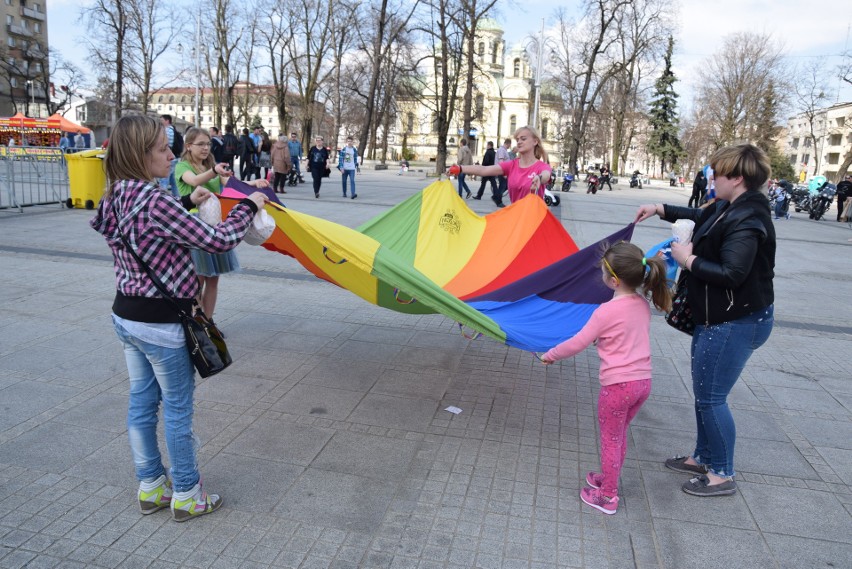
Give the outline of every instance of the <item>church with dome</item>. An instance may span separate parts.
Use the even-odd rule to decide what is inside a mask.
[[[517,128],[531,124],[535,100],[534,69],[522,45],[507,49],[503,36],[503,30],[494,20],[484,19],[478,27],[475,43],[477,69],[474,73],[472,122],[467,137],[476,162],[480,160],[488,142],[493,141],[496,149],[507,138],[511,138]],[[389,142],[396,155],[402,155],[403,147],[419,161],[432,161],[436,158],[438,137],[437,130],[436,97],[434,92],[436,63],[434,58],[425,60],[423,84],[429,87],[418,97],[410,100],[398,99],[398,115],[390,133]],[[563,105],[561,97],[545,86],[540,96],[538,119],[535,126],[541,136],[552,165],[561,163],[561,133],[558,125]],[[448,164],[454,161],[460,138],[464,136],[462,111],[465,86],[460,82],[456,94],[456,104],[447,138]],[[467,76],[462,69],[461,76]]]

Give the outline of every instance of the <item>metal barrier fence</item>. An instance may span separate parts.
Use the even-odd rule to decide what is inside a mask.
[[[61,150],[55,147],[0,147],[0,210],[15,209],[22,212],[24,206],[56,204],[61,208],[69,197],[69,181],[66,162]]]

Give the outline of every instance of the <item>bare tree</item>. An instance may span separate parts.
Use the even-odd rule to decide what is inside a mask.
[[[485,17],[493,12],[497,0],[484,0],[480,2],[476,0],[461,0],[461,10],[457,13],[462,19],[458,24],[459,28],[463,30],[465,47],[465,79],[462,112],[463,136],[470,136],[473,104],[474,76],[477,70],[475,58],[475,42],[480,21]]]
[[[814,174],[818,174],[821,154],[820,147],[827,125],[823,124],[817,125],[817,117],[822,114],[822,110],[831,101],[831,95],[827,91],[826,86],[829,81],[829,75],[820,60],[814,59],[803,64],[795,74],[798,80],[794,82],[793,88],[795,95],[795,100],[794,104],[797,110],[804,115],[808,123],[808,138],[813,146]]]
[[[567,100],[571,117],[571,126],[569,140],[569,167],[577,174],[577,160],[593,108],[603,88],[614,75],[623,69],[624,63],[616,56],[620,38],[617,19],[630,4],[632,0],[585,0],[583,22],[576,23],[569,20],[564,10],[557,12],[559,43],[559,48],[553,52],[553,62],[563,95]]]
[[[373,36],[361,36],[362,51],[368,57],[369,85],[365,94],[365,121],[361,128],[358,151],[360,155],[364,156],[371,132],[377,129],[375,95],[379,90],[382,73],[387,61],[391,56],[391,52],[406,32],[411,20],[418,8],[420,0],[409,3],[405,2],[396,2],[392,4],[387,0],[378,0],[377,4],[371,5],[368,21],[376,23],[369,30]],[[373,149],[377,146],[373,137]]]
[[[92,4],[82,9],[80,18],[90,32],[83,36],[88,45],[89,59],[102,76],[110,76],[111,84],[108,100],[111,111],[113,124],[121,114],[125,104],[124,84],[133,71],[127,54],[131,45],[131,13],[135,0],[95,0]]]
[[[160,0],[134,0],[124,2],[129,29],[127,39],[129,48],[125,54],[130,62],[127,66],[127,77],[138,93],[143,112],[147,112],[155,74],[155,64],[183,32],[179,23],[181,18],[174,18],[171,9],[162,4]]]
[[[425,75],[432,81],[420,79],[420,93],[421,101],[433,114],[432,129],[437,135],[436,173],[440,174],[445,171],[447,158],[447,141],[449,129],[455,112],[456,96],[463,59],[463,49],[464,32],[458,26],[460,6],[453,0],[430,0],[425,20],[417,26],[417,30],[424,34],[428,43],[428,54],[425,59],[435,68]]]
[[[339,5],[339,0],[331,0],[324,2],[317,0],[291,0],[290,11],[293,15],[293,41],[288,43],[289,56],[294,65],[293,74],[296,88],[302,100],[302,139],[303,145],[313,137],[314,120],[317,109],[315,103],[320,86],[329,72],[328,66],[323,63],[331,38],[331,21]]]
[[[334,145],[340,142],[340,133],[343,120],[343,77],[345,64],[343,60],[348,60],[350,56],[354,55],[355,31],[359,28],[358,23],[359,6],[342,3],[331,22],[331,49],[333,64],[330,92],[333,122],[330,135]]]
[[[769,83],[782,84],[783,62],[783,53],[769,35],[740,32],[727,37],[721,49],[706,61],[699,104],[705,108],[705,115],[713,126],[713,144],[717,147],[726,145],[736,140],[751,138],[760,114],[761,97]]]
[[[665,39],[672,25],[671,4],[660,0],[636,0],[616,16],[621,38],[619,59],[624,64],[613,74],[612,129],[612,145],[611,170],[616,173],[620,172],[620,162],[626,162],[637,129],[644,89],[649,87],[642,82],[649,76],[663,50]]]
[[[67,61],[57,52],[50,49],[50,67],[44,70],[41,80],[44,85],[50,85],[52,90],[51,96],[47,97],[47,111],[50,116],[67,105],[76,91],[84,80],[84,74],[76,65]]]
[[[214,124],[222,125],[224,115],[227,123],[236,126],[234,111],[236,99],[234,90],[239,78],[239,73],[232,73],[232,69],[238,69],[237,60],[238,53],[237,48],[242,42],[244,30],[239,21],[235,21],[235,15],[239,12],[233,8],[231,0],[209,0],[203,9],[207,12],[204,20],[212,23],[212,41],[208,50],[206,42],[195,48],[203,50],[203,58],[212,90]]]

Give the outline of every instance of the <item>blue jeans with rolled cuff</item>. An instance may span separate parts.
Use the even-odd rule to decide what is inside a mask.
[[[734,477],[734,451],[736,435],[735,423],[727,402],[727,398],[753,352],[767,341],[771,333],[774,321],[774,307],[770,305],[738,320],[708,326],[697,324],[692,341],[692,373],[697,429],[696,447],[693,457],[699,464],[706,465],[711,473],[721,477]]]
[[[118,323],[114,323],[116,333],[123,346],[129,375],[130,386],[127,423],[129,438],[137,479],[141,481],[153,481],[165,472],[157,440],[158,409],[162,400],[166,445],[171,465],[170,472],[174,490],[180,492],[190,491],[200,479],[196,457],[196,438],[192,430],[195,371],[186,347],[168,348],[142,341],[129,333]]]

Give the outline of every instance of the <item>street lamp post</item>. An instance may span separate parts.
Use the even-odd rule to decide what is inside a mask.
[[[195,47],[193,51],[195,52],[195,108],[194,112],[195,120],[195,126],[199,128],[201,127],[201,111],[200,88],[200,34],[200,10],[197,14],[196,28]]]
[[[542,19],[542,23],[541,34],[538,40],[538,48],[535,83],[535,95],[533,112],[532,117],[532,126],[538,130],[538,127],[537,123],[540,103],[541,77],[543,62],[544,34],[544,19]]]
[[[35,110],[34,110],[36,106],[35,101],[34,82],[31,80],[27,80],[26,83],[30,92],[31,96],[32,105],[33,109],[32,113],[35,113]]]

